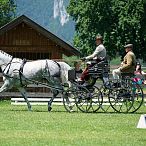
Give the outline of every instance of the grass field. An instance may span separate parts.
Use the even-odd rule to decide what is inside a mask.
[[[52,112],[48,113],[47,110],[47,106],[33,106],[33,112],[28,112],[26,106],[14,106],[10,105],[10,101],[0,101],[0,146],[146,146],[146,129],[137,129],[136,127],[138,122],[141,115],[142,114],[146,113],[146,107],[142,106],[137,113],[131,114],[106,113],[89,114],[79,112],[75,113],[67,113],[62,106],[53,106]]]

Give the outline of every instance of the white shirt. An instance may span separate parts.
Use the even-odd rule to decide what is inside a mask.
[[[92,55],[90,55],[84,58],[88,59],[86,60],[91,59],[96,59],[105,58],[106,56],[106,50],[103,44],[99,44],[101,45],[98,45]]]

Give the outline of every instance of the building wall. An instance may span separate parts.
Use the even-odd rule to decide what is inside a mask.
[[[62,57],[62,53],[64,49],[51,40],[47,38],[23,22],[24,23],[21,23],[12,29],[11,29],[0,36],[0,49],[14,56],[15,57],[21,58],[25,58],[30,60],[41,59],[47,59],[45,58],[54,59],[61,59]]]

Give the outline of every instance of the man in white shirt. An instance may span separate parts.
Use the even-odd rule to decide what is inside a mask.
[[[103,40],[102,36],[97,36],[96,39],[96,44],[97,46],[94,52],[92,52],[94,53],[90,55],[81,59],[82,61],[89,60],[91,59],[96,60],[97,64],[98,63],[105,58],[106,58],[106,49],[103,44]],[[86,68],[83,72],[80,79],[82,80],[80,81],[88,80],[89,77],[88,72],[88,66],[90,66],[91,68],[92,64],[88,63]]]
[[[103,41],[102,36],[97,36],[96,39],[96,44],[97,46],[94,52],[92,52],[94,53],[90,55],[86,57],[85,56],[85,60],[93,59],[97,59],[97,61],[100,60],[98,61],[103,60],[101,59],[106,57],[106,50],[103,44]]]

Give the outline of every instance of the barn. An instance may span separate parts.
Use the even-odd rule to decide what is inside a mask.
[[[41,26],[26,16],[22,15],[9,23],[0,28],[0,49],[10,54],[15,57],[20,58],[25,58],[30,60],[43,59],[49,58],[50,59],[62,59],[63,54],[64,56],[80,55],[80,52],[75,48],[58,37]]]

